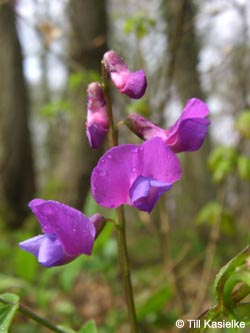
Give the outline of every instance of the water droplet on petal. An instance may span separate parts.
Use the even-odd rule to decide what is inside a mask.
[[[99,175],[102,176],[107,176],[108,174],[108,173],[106,169],[103,169],[99,171]]]
[[[112,159],[112,155],[110,154],[108,154],[107,157],[108,159]]]

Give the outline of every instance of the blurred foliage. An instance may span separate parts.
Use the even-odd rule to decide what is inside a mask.
[[[231,147],[219,146],[221,147],[216,147],[211,153],[208,160],[209,167],[212,172],[213,178],[213,180],[217,183],[218,183],[226,179],[226,177],[235,171],[237,164],[238,153],[237,152],[235,148]]]
[[[187,331],[191,333],[210,332],[217,332],[217,330],[213,328],[212,329],[204,328],[204,321],[223,321],[230,321],[234,319],[238,320],[240,322],[244,322],[246,326],[246,333],[249,329],[248,327],[250,323],[250,303],[246,302],[241,302],[250,292],[250,274],[249,270],[250,250],[249,246],[236,255],[224,266],[220,270],[216,276],[213,284],[215,297],[217,303],[211,307],[199,317],[201,326],[200,328],[192,328]],[[228,327],[225,332],[233,332],[237,331],[237,327],[229,330]],[[224,332],[223,328],[218,330],[218,332],[220,331]],[[240,331],[245,331],[242,327]]]
[[[241,114],[236,121],[236,127],[242,137],[245,138],[250,139],[250,110],[245,110],[245,111],[241,113]]]
[[[124,24],[123,31],[127,34],[129,34],[134,33],[137,39],[139,40],[145,37],[156,23],[155,19],[150,18],[146,16],[142,13],[138,13],[133,16],[131,16],[126,20]]]
[[[126,112],[127,114],[134,113],[138,113],[145,117],[149,117],[150,113],[150,109],[148,103],[144,100],[140,100],[136,101],[130,102],[126,108]]]
[[[52,118],[56,116],[59,113],[65,113],[70,112],[72,108],[71,104],[67,101],[66,101],[60,100],[62,101],[57,101],[46,104],[42,107],[41,112],[42,115],[48,118]]]
[[[68,85],[69,89],[76,89],[84,85],[87,86],[90,82],[101,81],[101,77],[99,73],[99,72],[92,70],[83,70],[83,69],[80,71],[71,73],[69,76],[68,81]]]
[[[197,225],[206,225],[211,226],[216,223],[220,222],[220,229],[222,233],[226,235],[231,236],[235,235],[236,230],[235,227],[235,221],[230,211],[221,205],[216,201],[211,201],[206,204],[200,211],[197,216],[195,220],[196,220]]]
[[[250,180],[250,157],[244,156],[245,155],[240,155],[238,158],[237,164],[237,168],[238,172],[239,175],[242,180]]]
[[[94,320],[89,320],[88,322],[83,325],[79,331],[79,333],[97,333],[97,330]]]

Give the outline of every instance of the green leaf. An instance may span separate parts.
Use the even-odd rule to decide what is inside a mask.
[[[221,182],[222,181],[230,174],[235,171],[237,164],[237,159],[238,155],[236,149],[232,147],[217,147],[217,148],[213,150],[209,157],[208,163],[209,167],[213,174],[213,180],[217,183]]]
[[[246,156],[242,155],[241,154],[238,158],[237,165],[238,172],[241,179],[242,178],[244,180],[250,180],[250,158]]]
[[[236,127],[240,134],[242,136],[249,139],[250,137],[250,110],[245,110],[239,117],[236,123]]]
[[[17,295],[9,293],[5,293],[0,295],[0,333],[7,333],[10,326],[12,320],[18,308],[19,304],[19,298]]]
[[[137,316],[139,320],[143,319],[146,315],[159,312],[166,303],[172,296],[172,290],[169,286],[165,286],[159,288],[154,292],[150,294],[150,296],[146,298],[142,304],[138,305],[137,310]]]
[[[150,115],[150,109],[148,103],[143,100],[138,100],[130,102],[126,108],[126,111],[128,114],[133,113],[135,112],[140,114],[145,117],[149,117]]]
[[[97,328],[94,320],[90,320],[86,322],[81,328],[78,333],[97,333]]]
[[[61,100],[62,101],[58,101],[50,103],[47,104],[42,107],[41,111],[43,115],[44,116],[50,118],[55,116],[60,112],[69,112],[71,109],[71,105],[69,102]]]
[[[236,318],[241,320],[248,324],[250,323],[250,303],[237,303],[239,304],[235,304],[234,307],[233,311]]]
[[[23,251],[21,251],[19,247],[15,252],[14,259],[13,257],[15,264],[15,272],[17,276],[24,279],[28,281],[33,281],[36,279],[39,266],[35,257],[30,255],[30,253]],[[25,270],[24,267],[24,262],[25,264]]]
[[[224,302],[224,298],[225,294],[223,294],[224,292],[225,285],[228,279],[236,272],[243,269],[247,270],[249,259],[250,261],[250,246],[248,246],[242,251],[229,261],[225,266],[221,268],[219,272],[216,276],[214,284],[214,289],[216,298],[219,304],[223,304]],[[227,290],[229,290],[229,286],[228,288]],[[227,292],[226,295],[227,297]]]
[[[145,16],[141,13],[138,13],[133,16],[130,17],[125,21],[124,25],[123,30],[126,34],[129,34],[134,33],[139,40],[146,36],[149,32],[152,27],[155,26],[156,22],[155,20]]]
[[[87,85],[91,82],[98,81],[100,81],[100,76],[98,72],[93,70],[82,70],[84,71],[75,72],[70,75],[68,81],[68,87],[71,89],[76,89],[82,86],[83,85]]]
[[[231,213],[217,202],[215,201],[210,201],[200,210],[195,220],[196,225],[200,225],[205,224],[210,226],[219,222],[220,222],[220,229],[223,234],[230,236],[234,235],[235,230],[235,226],[233,217]]]
[[[250,273],[245,271],[239,272],[237,271],[229,277],[225,283],[223,290],[223,303],[227,308],[231,308],[235,305],[234,304],[232,297],[232,292],[235,286],[240,282],[241,282],[250,287]]]

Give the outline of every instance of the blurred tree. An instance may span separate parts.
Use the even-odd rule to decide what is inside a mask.
[[[196,9],[193,0],[181,0],[175,1],[167,0],[163,0],[166,15],[169,52],[168,79],[175,85],[179,98],[184,106],[189,98],[196,97],[205,100],[205,95],[202,89],[198,69],[199,45],[196,34],[195,24]],[[200,151],[194,154],[190,153],[184,155],[183,168],[184,168],[182,186],[183,186],[182,197],[179,201],[182,208],[178,210],[181,212],[185,211],[185,221],[188,217],[193,217],[195,213],[205,202],[213,197],[214,192],[207,166],[207,157],[210,151],[210,141],[208,136],[205,143]],[[188,191],[189,195],[185,195]]]
[[[0,71],[1,75],[0,86],[0,131],[1,135],[0,146],[0,180],[1,218],[9,228],[19,227],[22,223],[27,213],[27,202],[33,197],[35,190],[34,170],[32,152],[30,133],[28,124],[29,120],[29,103],[27,89],[24,77],[22,64],[23,58],[20,44],[17,33],[14,9],[14,2],[10,1],[0,5],[0,43],[1,47],[0,58]]]
[[[91,70],[100,72],[102,57],[107,48],[106,44],[107,40],[107,14],[106,1],[102,0],[70,0],[68,10],[70,22],[69,49],[69,58],[70,73],[71,77],[75,74],[82,73],[83,79],[79,85],[74,85],[70,92],[70,99],[73,105],[70,115],[66,138],[59,161],[57,172],[57,176],[65,183],[60,194],[60,200],[81,209],[83,205],[89,190],[89,181],[91,172],[100,155],[89,147],[85,133],[84,121],[86,116],[86,100],[83,92],[86,91],[88,76]]]

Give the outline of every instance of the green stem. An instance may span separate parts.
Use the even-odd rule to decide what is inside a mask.
[[[123,206],[116,208],[117,220],[117,235],[118,247],[120,258],[120,264],[122,273],[124,289],[125,290],[126,300],[128,312],[130,325],[131,329],[131,333],[137,333],[138,331],[136,314],[134,300],[132,284],[131,279],[129,262],[128,255],[126,237],[126,229],[125,222],[124,207]]]
[[[130,325],[131,333],[138,333],[138,327],[136,315],[134,299],[130,271],[129,261],[128,256],[126,236],[126,226],[125,219],[124,208],[125,207],[121,206],[116,209],[116,214],[117,218],[116,222],[117,236],[120,264],[122,277],[127,306]],[[102,70],[103,88],[110,124],[110,129],[108,135],[108,144],[110,148],[118,145],[118,138],[117,127],[115,127],[114,122],[112,109],[112,105],[109,91],[108,82],[108,74],[103,63],[102,66]]]
[[[40,324],[41,325],[49,329],[54,332],[59,333],[66,333],[66,331],[52,324],[51,322],[44,318],[39,316],[29,309],[23,305],[21,304],[19,304],[18,309],[19,312]],[[1,298],[0,297],[0,302],[4,303],[5,304],[13,304],[10,302],[8,302]]]

